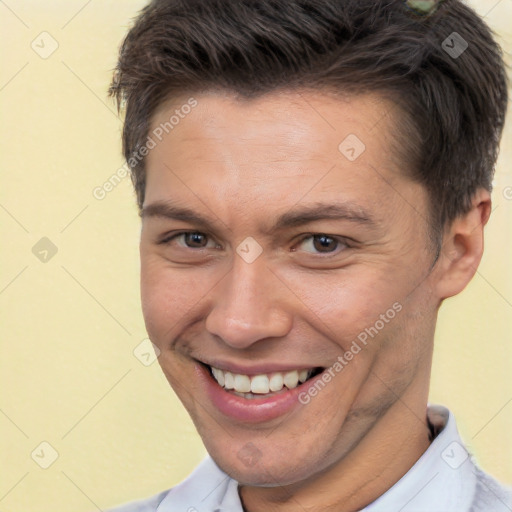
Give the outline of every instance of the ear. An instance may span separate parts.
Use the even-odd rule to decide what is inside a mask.
[[[437,295],[442,300],[460,293],[466,286],[475,274],[483,253],[484,241],[483,231],[491,212],[491,200],[490,193],[484,189],[479,189],[473,197],[472,204],[470,211],[456,218],[450,225],[445,228],[440,258],[436,269],[438,277],[436,284]]]

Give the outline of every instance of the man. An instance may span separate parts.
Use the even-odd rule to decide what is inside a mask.
[[[475,273],[483,251],[483,229],[491,212],[491,183],[507,102],[506,81],[501,53],[484,22],[461,1],[423,2],[384,0],[155,0],[143,10],[124,42],[110,93],[127,109],[122,143],[134,182],[142,220],[140,251],[142,304],[148,334],[157,349],[162,370],[192,418],[210,455],[185,482],[152,498],[123,506],[117,511],[388,511],[512,511],[512,492],[478,469],[458,436],[453,416],[444,407],[426,406],[437,311],[443,300],[462,291]]]

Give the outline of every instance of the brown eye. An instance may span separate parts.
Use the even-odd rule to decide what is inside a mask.
[[[316,234],[312,235],[309,235],[303,238],[299,245],[306,252],[313,254],[328,254],[333,253],[348,247],[348,245],[341,239],[324,234]]]
[[[336,249],[338,245],[338,241],[335,239],[326,235],[313,235],[313,245],[315,249],[319,252],[331,252]]]
[[[205,247],[208,241],[207,237],[203,233],[195,232],[190,232],[188,233],[183,233],[184,241],[187,246],[193,248],[201,248]]]
[[[209,249],[211,248],[216,249],[220,247],[216,242],[207,235],[201,232],[183,232],[171,235],[163,239],[160,244],[189,249]]]

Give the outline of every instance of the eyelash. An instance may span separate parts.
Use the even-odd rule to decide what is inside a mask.
[[[346,238],[327,234],[328,233],[308,233],[303,235],[294,247],[303,243],[308,240],[314,240],[314,237],[324,236],[335,241],[340,245],[345,245],[345,250],[353,247],[354,243],[350,240]],[[208,235],[202,232],[196,231],[182,231],[184,232],[175,233],[162,239],[158,244],[161,245],[165,245],[169,244],[174,240],[182,236],[189,234],[195,234],[202,235],[208,238]],[[335,251],[323,253],[318,251],[316,254],[325,257],[336,255],[341,251],[338,247]],[[196,248],[184,246],[185,249],[200,250],[205,249],[204,247]],[[293,252],[296,252],[296,249],[292,249]],[[308,254],[313,254],[309,252]]]

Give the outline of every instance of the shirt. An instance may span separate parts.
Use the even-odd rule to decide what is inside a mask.
[[[446,408],[439,406],[429,406],[427,416],[437,434],[429,447],[408,472],[392,487],[372,503],[359,512],[512,512],[512,487],[507,487],[499,483],[476,466],[475,462],[461,441],[453,416]],[[183,482],[146,500],[131,502],[106,512],[244,512],[238,492],[238,483],[219,468],[211,457],[207,457]]]

